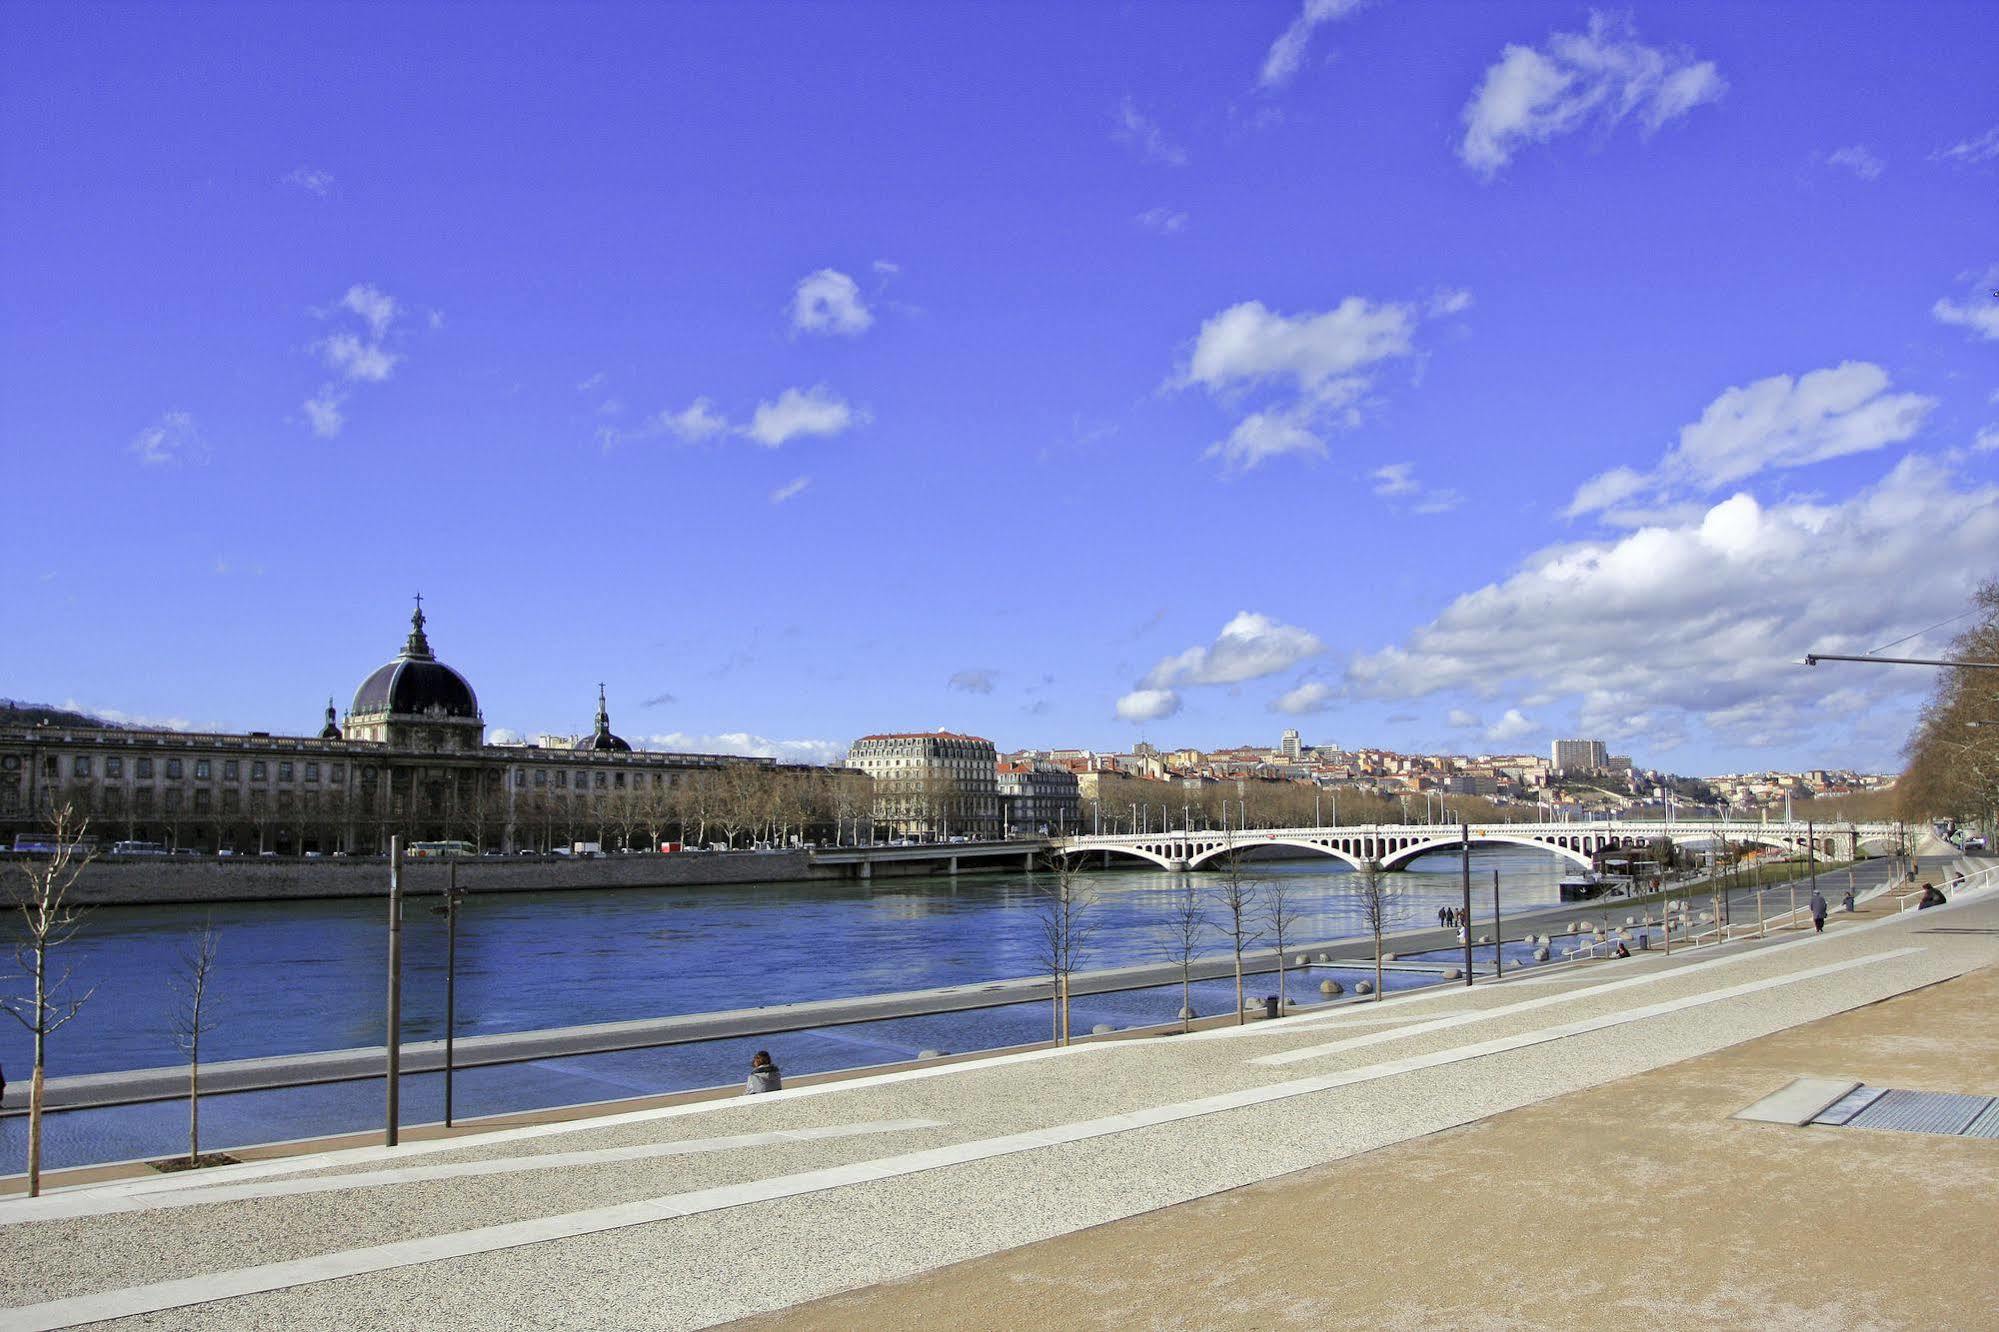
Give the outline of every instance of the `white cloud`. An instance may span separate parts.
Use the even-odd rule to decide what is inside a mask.
[[[400,358],[377,343],[368,342],[354,334],[342,331],[331,335],[320,343],[321,352],[328,366],[352,380],[379,382],[389,378]]]
[[[1279,88],[1288,83],[1300,67],[1313,30],[1319,26],[1348,16],[1361,7],[1365,0],[1305,0],[1301,11],[1283,33],[1273,42],[1266,55],[1259,77],[1260,84],[1267,89]]]
[[[280,178],[282,183],[292,185],[324,198],[330,191],[334,183],[334,176],[325,170],[303,166],[299,166]]]
[[[815,739],[782,740],[765,737],[746,732],[707,734],[693,734],[678,731],[645,737],[645,746],[651,749],[687,753],[700,753],[772,758],[787,762],[819,764],[833,764],[844,760],[846,746],[837,742]]]
[[[969,669],[958,671],[952,674],[947,681],[947,687],[957,691],[987,695],[993,693],[995,688],[995,672],[984,669]]]
[[[774,400],[758,403],[749,424],[740,432],[766,447],[777,447],[799,436],[831,436],[868,421],[867,413],[853,408],[822,385],[806,390],[787,388]]]
[[[1885,170],[1886,164],[1882,159],[1863,144],[1856,144],[1837,149],[1827,154],[1825,160],[1829,165],[1843,168],[1850,171],[1860,179],[1871,181],[1879,178]]]
[[[1400,500],[1412,514],[1431,515],[1447,512],[1460,506],[1464,497],[1456,490],[1429,487],[1414,477],[1414,462],[1397,462],[1375,469],[1370,475],[1375,495],[1393,500]]]
[[[583,393],[589,393],[605,384],[607,377],[604,371],[597,371],[576,384],[576,391]]]
[[[807,489],[811,482],[810,476],[800,476],[773,490],[768,497],[771,504],[782,504],[796,497]]]
[[[1281,695],[1271,705],[1274,710],[1291,715],[1305,715],[1329,711],[1337,700],[1338,692],[1333,686],[1321,681],[1307,681]]]
[[[497,745],[508,745],[522,743],[526,738],[522,733],[506,727],[493,727],[487,733],[487,743]]]
[[[1182,230],[1189,218],[1188,212],[1158,206],[1136,215],[1135,221],[1144,228],[1163,234],[1173,234]]]
[[[1212,445],[1204,453],[1203,457],[1220,458],[1227,466],[1238,469],[1252,468],[1269,459],[1289,453],[1325,455],[1325,444],[1307,423],[1308,416],[1294,411],[1255,412],[1238,423],[1227,438]]]
[[[1963,300],[1939,299],[1932,307],[1933,317],[1946,324],[1966,328],[1984,340],[1999,340],[1999,264],[1976,276]]]
[[[1454,707],[1449,710],[1446,717],[1446,724],[1453,729],[1470,729],[1483,727],[1483,721],[1481,717],[1467,709]]]
[[[1292,378],[1300,390],[1315,390],[1331,379],[1390,358],[1411,353],[1415,313],[1406,305],[1373,302],[1351,295],[1329,312],[1288,316],[1272,312],[1259,301],[1242,302],[1209,318],[1202,326],[1182,380],[1215,390],[1277,378]]]
[[[714,404],[706,397],[699,397],[679,412],[663,411],[654,419],[662,430],[688,442],[698,442],[714,436],[730,428],[728,422],[714,410]]]
[[[792,325],[795,331],[855,336],[867,330],[875,320],[867,307],[854,280],[846,274],[831,268],[823,268],[800,280],[795,291],[791,308]]]
[[[1374,493],[1379,496],[1396,496],[1418,492],[1422,488],[1413,478],[1414,463],[1400,462],[1382,466],[1370,474],[1374,484]]]
[[[140,431],[127,447],[142,464],[152,466],[164,465],[203,460],[204,453],[193,415],[187,412],[177,410],[164,413],[156,422]]]
[[[1187,363],[1173,381],[1179,386],[1198,385],[1230,401],[1254,386],[1276,384],[1278,400],[1242,418],[1227,439],[1211,446],[1204,455],[1244,469],[1285,453],[1324,454],[1324,430],[1359,426],[1362,418],[1358,403],[1372,386],[1371,368],[1386,360],[1411,354],[1416,316],[1413,307],[1350,296],[1330,311],[1289,316],[1273,312],[1258,301],[1241,302],[1205,320]]]
[[[322,438],[333,438],[341,432],[345,422],[344,414],[341,410],[345,395],[339,394],[332,384],[322,386],[317,395],[308,399],[302,404],[308,423],[314,434]]]
[[[1989,161],[1999,157],[1999,126],[1995,126],[1983,134],[1971,139],[1961,141],[1949,147],[1938,150],[1933,157],[1968,165]]]
[[[1696,722],[1742,745],[1775,744],[1808,734],[1827,719],[1821,702],[1834,688],[1858,688],[1871,706],[1928,685],[1887,671],[1807,670],[1798,664],[1805,652],[1861,653],[1961,611],[1973,585],[1992,574],[1999,545],[1999,486],[1958,489],[1947,467],[1913,454],[1871,487],[1839,504],[1796,501],[1765,507],[1747,494],[1734,495],[1685,522],[1653,525],[1617,538],[1549,547],[1529,557],[1507,578],[1461,596],[1403,642],[1352,660],[1347,677],[1353,692],[1373,698],[1408,699],[1448,691],[1487,697],[1508,690],[1538,709],[1573,698],[1583,733],[1664,744]]]
[[[1622,466],[1589,479],[1579,487],[1565,513],[1568,517],[1608,509],[1650,489],[1668,496],[1683,486],[1707,493],[1770,469],[1790,469],[1908,441],[1920,428],[1936,400],[1914,393],[1891,393],[1888,372],[1867,362],[1847,362],[1798,377],[1778,375],[1724,391],[1704,410],[1700,419],[1682,428],[1679,439],[1650,475]]]
[[[1264,614],[1242,611],[1228,621],[1212,644],[1193,647],[1159,662],[1142,682],[1145,689],[1160,690],[1179,684],[1209,685],[1239,683],[1284,671],[1321,652],[1324,646],[1313,634],[1301,628],[1285,625]]]
[[[1458,152],[1465,164],[1490,179],[1525,145],[1542,142],[1593,124],[1605,133],[1632,116],[1647,133],[1724,93],[1727,87],[1715,64],[1638,43],[1629,20],[1593,13],[1586,33],[1552,33],[1544,50],[1509,43],[1461,113],[1466,131]]]
[[[379,340],[386,334],[398,314],[398,305],[392,297],[369,284],[354,284],[341,299],[341,306],[363,319],[368,325],[373,337]]]
[[[878,259],[872,262],[872,268],[876,273],[886,276],[892,276],[900,273],[902,267],[896,262],[882,259]]]
[[[1159,720],[1177,713],[1182,705],[1179,696],[1174,690],[1141,688],[1132,691],[1120,697],[1115,704],[1116,715],[1122,720],[1138,723]]]
[[[70,697],[60,705],[62,710],[82,713],[123,726],[145,729],[184,731],[193,729],[193,722],[183,717],[163,717],[147,714],[135,714],[113,707],[86,705]]]
[[[1434,292],[1427,303],[1425,313],[1432,318],[1446,317],[1464,311],[1474,304],[1473,294],[1466,288],[1441,288]]]
[[[1185,151],[1168,141],[1158,125],[1140,112],[1131,98],[1127,95],[1121,103],[1116,117],[1115,138],[1136,148],[1146,159],[1173,166],[1184,166],[1188,160]]]
[[[1978,432],[1971,445],[1972,451],[1982,453],[1999,451],[1999,425],[1988,425]]]
[[[1507,743],[1542,730],[1539,724],[1524,716],[1518,709],[1510,708],[1484,733],[1486,741],[1497,743]]]

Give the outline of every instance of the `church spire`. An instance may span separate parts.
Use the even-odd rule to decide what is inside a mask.
[[[415,598],[416,606],[411,619],[412,628],[405,645],[402,655],[406,657],[431,660],[434,656],[424,631],[425,619],[421,606],[422,600],[421,594],[417,594]]]
[[[325,722],[319,737],[323,739],[338,739],[342,738],[341,732],[337,722],[335,703],[333,697],[329,696],[325,712]]]
[[[610,729],[604,684],[600,681],[599,688],[599,705],[595,721],[596,736],[608,738],[610,734]]]

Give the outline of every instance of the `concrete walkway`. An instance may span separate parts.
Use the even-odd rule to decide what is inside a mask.
[[[1419,1152],[1425,1136],[1525,1117],[1540,1165],[1506,1185],[1514,1224],[1487,1223],[1482,1189],[1478,1223],[1465,1223],[1459,1174],[1414,1165],[1405,1207],[1427,1223],[1377,1238],[1441,1274],[1472,1246],[1529,1273],[1560,1260],[1596,1282],[1577,1255],[1614,1251],[1618,1271],[1644,1271],[1651,1299],[1682,1300],[1697,1262],[1771,1264],[1771,1232],[1741,1229],[1722,1190],[1659,1203],[1660,1233],[1597,1224],[1608,1196],[1645,1195],[1675,1157],[1672,1123],[1694,1134],[1777,1087],[1764,1071],[1713,1094],[1660,1100],[1659,1160],[1638,1134],[1608,1157],[1583,1120],[1550,1109],[1556,1098],[1601,1095],[1747,1043],[1944,983],[1999,963],[1999,890],[1986,888],[1940,910],[1890,915],[1892,899],[1812,933],[1612,961],[1199,1034],[1013,1054],[707,1103],[100,1185],[0,1205],[0,1327],[65,1327],[106,1320],[150,1327],[381,1326],[698,1327],[1068,1236],[1040,1253],[1095,1240],[1074,1233],[1316,1167],[1368,1170],[1384,1148]],[[1771,1147],[1736,1130],[1715,1141],[1700,1162],[1718,1183],[1750,1170]],[[1805,1042],[1797,1073],[1866,1077],[1865,1049]],[[1356,1231],[1331,1202],[1321,1222],[1239,1237],[1238,1251]],[[1174,1257],[1184,1284],[1223,1289],[1232,1270],[1202,1252]],[[1533,1324],[1531,1297],[1569,1299],[1546,1279],[1521,1277],[1513,1325]],[[1720,1246],[1653,1267],[1646,1248],[1675,1226],[1675,1253],[1715,1236]],[[901,1286],[869,1295],[887,1304],[822,1325],[893,1319]],[[1400,1307],[1384,1285],[1379,1309],[1413,1322],[1428,1306],[1414,1295]],[[955,1325],[1027,1322],[959,1303]],[[1082,1300],[1060,1317],[1100,1322],[1115,1306]],[[1841,1173],[1857,1203],[1872,1197],[1865,1169]],[[1959,1266],[1958,1287],[1981,1291],[1984,1266]],[[1105,1292],[1134,1274],[1101,1268]],[[1201,1324],[1244,1321],[1220,1305]],[[1975,1180],[1989,1201],[1999,1175]]]

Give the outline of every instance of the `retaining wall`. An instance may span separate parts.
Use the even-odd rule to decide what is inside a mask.
[[[388,872],[386,858],[268,859],[145,859],[94,862],[85,868],[70,896],[82,904],[134,904],[386,896]],[[459,888],[474,893],[524,892],[803,881],[816,877],[806,851],[615,856],[578,860],[563,858],[465,858],[457,861]],[[406,861],[403,887],[413,895],[442,893],[449,872],[444,861]]]

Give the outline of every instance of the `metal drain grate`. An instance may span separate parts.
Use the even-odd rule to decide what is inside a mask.
[[[1808,1122],[1818,1125],[1999,1139],[1999,1099],[1985,1095],[1925,1092],[1862,1086],[1854,1089]]]

